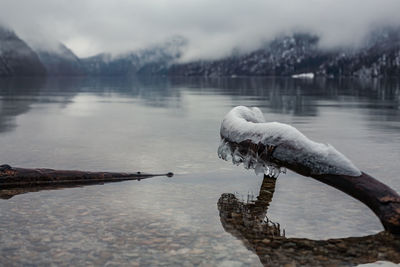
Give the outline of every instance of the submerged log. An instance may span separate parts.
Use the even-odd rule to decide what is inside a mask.
[[[221,142],[218,152],[220,157],[224,159],[232,158],[233,163],[237,164],[244,163],[246,168],[254,168],[256,171],[263,168],[274,176],[283,168],[287,168],[302,175],[311,177],[319,181],[334,187],[357,199],[369,207],[378,217],[386,230],[392,233],[400,235],[400,196],[391,188],[367,174],[357,169],[352,162],[331,146],[314,142],[310,140],[293,127],[285,124],[275,123],[266,123],[260,110],[256,108],[236,107],[224,118],[221,127]]]
[[[138,172],[134,173],[120,172],[96,172],[72,170],[62,170],[46,169],[42,168],[32,169],[12,167],[8,165],[0,165],[0,190],[30,187],[66,185],[79,185],[121,181],[132,180],[140,180],[158,176],[163,176],[172,177],[174,173],[154,174]]]

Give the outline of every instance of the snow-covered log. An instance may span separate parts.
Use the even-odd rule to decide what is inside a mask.
[[[263,172],[268,175],[276,177],[287,168],[305,176],[309,176],[334,187],[352,196],[365,204],[378,216],[386,230],[400,235],[400,197],[395,191],[367,174],[362,172],[347,158],[330,145],[323,144],[312,141],[295,128],[289,125],[275,122],[266,122],[262,113],[259,108],[248,108],[241,105],[232,109],[225,117],[222,122],[220,131],[221,143],[218,149],[219,156],[225,160],[232,159],[233,163],[238,165],[243,163],[245,167],[255,169],[256,173]]]

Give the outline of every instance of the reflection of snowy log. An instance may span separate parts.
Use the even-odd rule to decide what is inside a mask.
[[[392,235],[386,232],[382,232],[377,234],[363,237],[355,237],[324,240],[313,240],[301,238],[287,238],[283,235],[278,223],[273,223],[267,219],[267,211],[275,189],[275,179],[264,176],[259,195],[255,201],[244,203],[240,201],[232,194],[222,194],[218,202],[221,223],[225,230],[243,242],[248,249],[254,251],[259,257],[262,263],[266,266],[282,266],[286,265],[315,266],[331,266],[354,265],[379,261],[391,261],[396,263],[400,263],[400,237]]]
[[[233,163],[238,164],[243,163],[246,168],[253,168],[258,172],[263,171],[270,175],[275,176],[285,167],[305,176],[309,176],[334,187],[352,196],[365,204],[378,216],[386,230],[400,235],[400,196],[392,189],[356,168],[352,162],[331,146],[314,142],[310,140],[293,127],[279,123],[266,123],[260,110],[256,108],[251,109],[240,106],[231,110],[224,119],[221,126],[221,134],[222,140],[218,152],[220,157],[226,160],[232,158]]]
[[[93,172],[70,170],[37,169],[15,168],[7,165],[0,165],[0,195],[9,196],[31,191],[37,191],[41,189],[55,189],[65,187],[70,187],[88,184],[99,184],[109,182],[115,182],[129,180],[140,180],[150,178],[156,176],[166,176],[171,177],[173,173],[161,174],[151,174],[138,172],[134,173],[116,172]]]

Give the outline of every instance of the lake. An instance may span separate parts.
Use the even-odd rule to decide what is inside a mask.
[[[62,78],[42,79],[36,78],[0,79],[0,163],[19,167],[34,168],[38,167],[100,171],[119,171],[159,173],[174,172],[173,178],[155,177],[150,179],[27,193],[0,201],[0,263],[7,266],[30,265],[76,265],[139,266],[151,265],[212,266],[258,266],[262,264],[257,254],[246,246],[246,242],[225,230],[216,204],[223,193],[232,193],[241,200],[257,196],[264,177],[218,158],[219,132],[221,120],[232,107],[239,105],[260,107],[268,121],[287,123],[297,128],[312,140],[330,144],[349,158],[361,170],[375,177],[395,190],[400,192],[400,81],[377,79],[364,80],[344,79],[239,78],[197,78],[151,77],[117,78]],[[287,238],[305,238],[315,240],[335,238],[358,237],[375,234],[383,230],[379,220],[366,206],[341,192],[317,181],[288,171],[277,178],[274,196],[268,210],[268,218],[279,223]]]

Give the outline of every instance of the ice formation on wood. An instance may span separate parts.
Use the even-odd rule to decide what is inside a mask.
[[[243,106],[239,106],[232,109],[224,118],[222,122],[220,132],[222,140],[218,150],[219,157],[225,160],[232,158],[232,162],[237,165],[243,163],[246,168],[254,168],[257,174],[264,171],[267,175],[276,176],[287,167],[301,173],[301,174],[311,176],[327,174],[355,176],[360,176],[361,172],[352,162],[330,145],[323,144],[312,141],[295,128],[289,125],[275,122],[266,122],[260,109],[256,108],[248,108]]]

